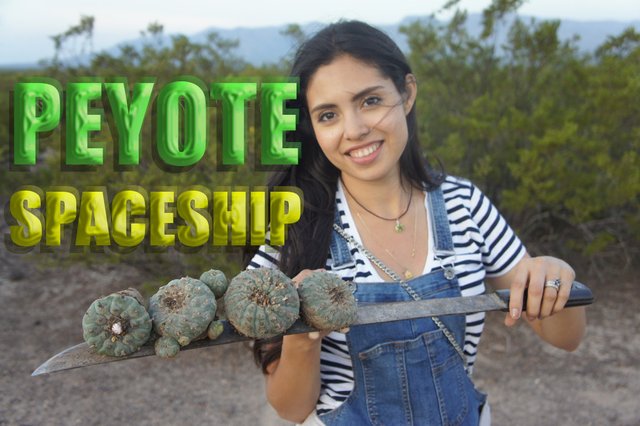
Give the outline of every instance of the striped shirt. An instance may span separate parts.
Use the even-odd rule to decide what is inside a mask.
[[[434,259],[433,231],[429,231],[428,254],[423,273],[430,273],[450,264],[453,259],[462,297],[485,293],[484,277],[495,277],[506,273],[525,255],[525,248],[493,204],[469,180],[448,176],[442,185],[442,189],[455,251],[454,258]],[[336,408],[348,397],[353,388],[353,370],[344,333],[333,332],[323,339],[320,360],[322,388],[316,411],[321,414]],[[383,281],[369,260],[355,247],[349,246],[355,262],[353,267],[334,270],[345,281],[370,282]],[[466,315],[466,323],[464,349],[469,369],[473,368],[484,323],[484,312]],[[359,244],[363,244],[345,198],[341,184],[339,184],[336,196],[336,203],[345,228]],[[277,267],[277,252],[273,247],[261,246],[248,267]],[[332,260],[329,254],[326,266],[327,270],[332,271]],[[427,199],[425,195],[425,208],[430,226],[432,219],[428,216]]]

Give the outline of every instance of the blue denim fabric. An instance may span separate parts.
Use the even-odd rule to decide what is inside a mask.
[[[346,401],[334,410],[318,417],[327,425],[478,425],[480,406],[485,402],[486,396],[477,391],[466,373],[463,361],[453,346],[430,318],[417,319],[351,327],[347,340],[354,372],[354,389]],[[409,285],[422,299],[461,296],[456,276],[445,272],[454,268],[453,246],[442,193],[439,189],[428,193],[436,249],[435,256],[442,262],[447,258],[444,268],[408,281]],[[360,283],[355,285],[355,294],[358,304],[364,304],[413,300],[400,285],[388,282],[375,283]],[[334,230],[331,248],[334,265],[353,261],[346,243]],[[465,316],[460,315],[440,317],[462,347],[464,341]]]
[[[333,231],[332,238],[330,244],[330,251],[333,261],[332,270],[354,267],[355,263],[351,255],[349,248],[340,235],[334,230]],[[334,222],[340,225],[341,221],[339,210],[336,207],[334,217]]]

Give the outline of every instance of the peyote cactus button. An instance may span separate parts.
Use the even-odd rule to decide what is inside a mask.
[[[212,291],[217,299],[223,296],[225,292],[228,287],[228,281],[225,275],[222,271],[212,269],[203,273],[202,273],[199,279],[209,287]]]
[[[258,268],[244,271],[232,279],[224,296],[224,301],[227,318],[237,331],[246,336],[256,339],[268,338],[285,332],[296,320],[299,316],[300,304],[298,294],[291,279],[278,270],[266,268]]]
[[[350,326],[357,318],[357,304],[349,284],[334,274],[323,271],[314,271],[300,282],[298,288],[301,304],[302,316],[305,322],[316,329],[325,331],[338,330]]]
[[[163,336],[158,338],[154,344],[154,349],[157,356],[164,358],[172,358],[176,356],[180,350],[180,346],[178,342],[174,339],[170,337]]]
[[[175,339],[181,346],[185,346],[205,332],[215,315],[216,303],[213,292],[202,281],[189,277],[173,280],[166,285],[161,287],[155,295],[151,296],[149,309],[154,328],[159,335]]]
[[[144,306],[140,303],[143,299],[135,289],[128,289],[121,292],[112,294],[94,301],[84,315],[82,323],[83,329],[83,336],[88,345],[100,354],[111,356],[126,356],[136,351],[149,339],[152,328],[152,321]]]

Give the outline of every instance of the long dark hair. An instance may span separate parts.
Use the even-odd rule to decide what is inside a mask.
[[[282,186],[294,186],[300,188],[304,196],[304,211],[300,220],[288,228],[285,244],[280,250],[279,269],[292,278],[304,269],[325,268],[330,243],[337,183],[340,172],[324,155],[316,139],[307,107],[306,92],[309,81],[319,67],[330,64],[338,56],[347,55],[378,68],[383,75],[391,80],[399,93],[404,94],[406,90],[406,76],[412,72],[404,55],[396,44],[383,32],[367,24],[357,21],[340,21],[324,28],[301,45],[295,56],[290,75],[298,80],[299,85],[298,98],[287,106],[299,110],[299,122],[296,130],[288,135],[288,140],[301,142],[301,155],[299,163],[274,174],[269,181],[269,187]],[[442,174],[435,174],[421,154],[414,106],[407,116],[408,143],[400,159],[400,175],[414,187],[428,191],[436,187],[442,182]],[[254,345],[254,354],[256,361],[266,374],[266,366],[280,357],[281,337],[267,341],[257,341]],[[250,255],[245,258],[246,264],[250,259]]]

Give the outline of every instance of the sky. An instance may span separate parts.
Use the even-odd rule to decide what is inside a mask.
[[[185,0],[166,2],[158,0],[112,0],[102,1],[80,0],[0,0],[0,64],[32,63],[42,58],[50,58],[53,51],[53,44],[49,36],[61,33],[79,22],[82,15],[95,16],[94,37],[94,52],[111,47],[120,42],[138,37],[141,30],[145,29],[150,22],[163,23],[165,33],[196,33],[211,27],[225,28],[271,26],[290,23],[331,22],[341,18],[359,19],[374,24],[389,24],[396,23],[406,16],[427,15],[436,12],[446,0],[402,0],[388,1],[366,0],[270,0]],[[520,14],[546,18],[559,18],[586,21],[614,20],[619,21],[640,21],[640,0],[528,0],[520,9]],[[490,4],[491,0],[461,0],[460,6],[472,13],[481,11]]]

